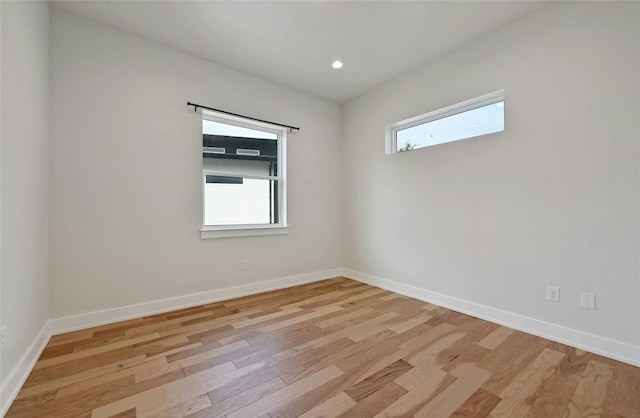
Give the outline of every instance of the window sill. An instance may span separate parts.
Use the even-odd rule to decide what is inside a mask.
[[[272,226],[256,227],[252,226],[246,227],[234,227],[229,228],[201,229],[201,239],[233,238],[234,237],[260,236],[273,235],[281,235],[288,234],[288,226]]]

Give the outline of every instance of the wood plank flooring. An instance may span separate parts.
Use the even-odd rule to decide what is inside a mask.
[[[6,417],[93,417],[225,418],[344,417],[511,418],[640,417],[640,368],[622,363],[343,278],[338,278],[306,285],[53,336]]]

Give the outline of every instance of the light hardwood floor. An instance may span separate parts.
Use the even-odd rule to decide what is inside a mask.
[[[335,279],[103,326],[53,337],[6,417],[160,417],[254,418],[263,417],[476,417],[509,418],[640,417],[640,369],[622,363],[343,278]]]

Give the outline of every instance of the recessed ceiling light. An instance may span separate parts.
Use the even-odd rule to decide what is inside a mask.
[[[332,63],[332,67],[335,69],[339,69],[343,67],[343,63],[341,61],[337,60]]]

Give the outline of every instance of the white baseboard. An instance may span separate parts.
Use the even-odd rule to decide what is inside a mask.
[[[9,373],[0,390],[0,417],[4,416],[27,378],[52,335],[169,311],[304,284],[340,276],[344,276],[352,279],[463,313],[548,339],[595,353],[640,367],[640,347],[609,339],[577,330],[438,293],[352,270],[336,268],[328,270],[193,294],[66,317],[51,320],[46,323],[20,360]]]
[[[231,287],[175,297],[132,305],[69,316],[51,320],[52,331],[54,335],[144,316],[225,300],[295,286],[340,276],[342,276],[342,268],[335,268],[311,273]]]
[[[0,417],[3,417],[7,412],[10,406],[16,397],[32,370],[47,344],[51,336],[51,321],[47,321],[31,344],[17,363],[13,367],[10,371],[0,390]]]
[[[472,302],[419,288],[414,286],[348,269],[343,269],[343,276],[374,286],[388,290],[482,319],[567,345],[578,348],[640,367],[640,347],[544,321]]]

